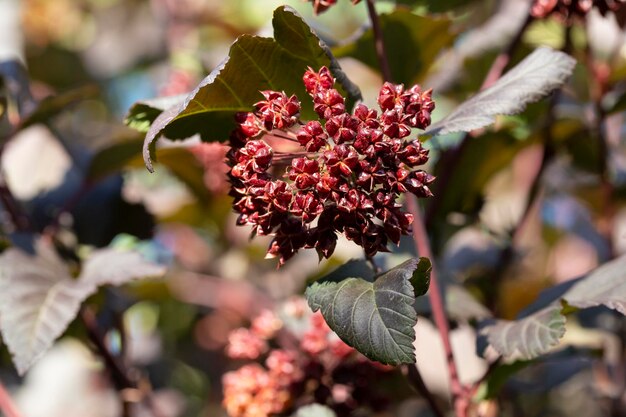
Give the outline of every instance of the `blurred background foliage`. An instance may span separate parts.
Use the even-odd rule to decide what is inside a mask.
[[[127,111],[137,100],[187,93],[227,56],[229,45],[244,33],[271,36],[272,10],[285,3],[295,8],[334,51],[345,71],[362,90],[365,103],[372,106],[382,82],[371,47],[365,6],[343,1],[322,16],[313,16],[311,4],[298,0],[0,0],[0,60],[16,55],[27,65],[33,99],[44,100],[32,120],[3,146],[2,163],[6,181],[40,233],[53,226],[64,243],[105,246],[113,242],[138,249],[171,267],[165,281],[148,281],[103,291],[91,299],[111,347],[148,375],[163,416],[223,416],[221,375],[241,365],[223,354],[230,331],[249,324],[264,308],[273,308],[303,292],[305,285],[362,253],[349,241],[340,242],[334,257],[319,264],[316,254],[303,250],[278,271],[274,261],[264,259],[267,239],[248,240],[249,230],[236,227],[225,175],[224,146],[192,139],[182,142],[162,141],[155,174],[147,173],[140,155],[144,134],[122,124]],[[440,267],[448,285],[448,308],[455,325],[452,336],[463,382],[473,382],[483,377],[489,363],[476,353],[476,321],[491,316],[513,319],[544,290],[579,276],[626,250],[626,159],[624,129],[626,55],[624,31],[615,18],[593,15],[572,29],[572,53],[580,62],[556,109],[557,120],[546,128],[547,99],[532,106],[519,116],[498,118],[496,126],[470,139],[452,169],[449,157],[464,135],[451,135],[427,141],[432,157],[428,171],[445,180],[445,190],[435,186],[436,199],[426,204],[427,222]],[[435,89],[435,121],[479,89],[493,61],[524,20],[529,3],[523,0],[473,1],[398,0],[377,2],[396,80]],[[623,415],[626,322],[608,309],[597,307],[568,321],[568,333],[557,351],[546,357],[503,365],[486,380],[476,398],[481,415],[542,416],[588,416]],[[86,348],[82,326],[72,325],[66,336],[23,380],[15,374],[5,347],[0,344],[0,378],[12,387],[25,416],[116,416],[121,410],[100,363]],[[426,305],[418,305],[417,362],[428,386],[445,400],[448,390],[443,353]],[[555,19],[532,22],[512,60],[517,62],[540,44],[560,48],[565,44],[563,24]],[[425,401],[404,394],[385,415],[408,416],[429,415]],[[545,128],[552,133],[552,157],[539,182],[535,204],[525,206],[541,161]],[[413,254],[409,238],[390,254],[380,255],[382,265],[393,266]],[[600,148],[594,112],[601,106],[608,153]],[[3,240],[16,239],[9,221],[4,218]],[[1,114],[15,119],[15,109],[2,107]],[[521,228],[517,225],[525,209],[529,211]]]

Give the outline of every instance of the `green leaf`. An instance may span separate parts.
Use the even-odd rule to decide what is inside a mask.
[[[410,282],[413,287],[415,297],[419,297],[425,295],[428,291],[430,284],[430,276],[432,269],[432,265],[429,259],[424,257],[420,257],[418,261],[417,266],[410,279]]]
[[[516,361],[512,363],[498,365],[493,371],[489,373],[487,379],[483,382],[478,390],[474,400],[478,402],[489,399],[496,398],[510,377],[532,364],[532,361]]]
[[[183,94],[172,96],[160,97],[152,99],[139,101],[133,104],[129,110],[125,118],[124,123],[130,127],[140,132],[146,133],[154,121],[162,112],[171,107],[182,105],[188,94]]]
[[[415,357],[413,343],[415,336],[414,326],[417,322],[417,315],[413,306],[415,299],[411,280],[416,272],[419,275],[424,273],[417,268],[421,261],[415,257],[381,275],[372,283],[360,278],[351,277],[340,282],[331,282],[315,283],[307,289],[305,294],[313,311],[320,310],[326,321],[342,340],[369,358],[387,364],[415,363]]]
[[[380,15],[380,22],[393,81],[399,83],[411,85],[423,80],[440,52],[452,44],[454,36],[450,29],[452,23],[447,19],[436,19],[419,16],[405,10],[398,9],[391,13]],[[375,48],[373,30],[370,29],[354,43],[334,49],[335,55],[339,57],[351,57],[361,61],[376,71],[380,70]]]
[[[132,161],[141,155],[142,143],[143,141],[140,137],[135,139],[125,140],[113,144],[98,150],[91,160],[87,175],[88,180],[92,181],[96,181],[120,171]]]
[[[302,118],[313,118],[314,114],[311,101],[307,97],[302,80],[302,76],[308,66],[318,69],[322,66],[328,66],[340,82],[347,82],[347,77],[341,72],[337,71],[338,65],[323,42],[313,33],[311,29],[293,9],[284,5],[274,12],[273,24],[275,32],[275,39],[246,35],[241,36],[231,47],[227,58],[192,91],[182,104],[173,106],[162,112],[153,122],[147,133],[144,144],[144,158],[147,168],[152,171],[151,155],[154,151],[154,141],[163,134],[170,139],[183,139],[199,133],[203,141],[224,141],[235,126],[233,115],[238,112],[251,110],[254,103],[263,98],[258,91],[269,89],[298,95],[302,103]],[[355,93],[355,87],[350,83],[344,88],[350,92]],[[142,120],[148,120],[147,114]]]

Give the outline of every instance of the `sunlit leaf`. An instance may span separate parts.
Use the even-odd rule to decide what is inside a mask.
[[[246,35],[242,36],[231,46],[228,57],[200,83],[180,105],[175,105],[162,112],[152,123],[144,142],[144,159],[149,170],[152,170],[151,154],[154,150],[154,141],[163,134],[171,139],[183,139],[199,133],[203,141],[224,141],[235,126],[233,116],[236,112],[251,110],[254,103],[262,98],[259,91],[269,89],[298,95],[302,103],[302,114],[304,118],[313,117],[312,105],[306,94],[302,81],[302,77],[308,65],[318,70],[321,66],[330,66],[339,81],[348,81],[344,73],[336,71],[339,65],[333,59],[324,43],[313,33],[311,29],[293,9],[284,5],[274,12],[273,24],[275,33],[275,39]],[[354,92],[355,86],[350,84],[345,89]]]
[[[340,282],[331,282],[315,283],[307,289],[306,294],[309,304],[314,311],[320,310],[326,321],[342,340],[369,358],[386,364],[415,363],[415,357],[413,343],[415,336],[414,326],[417,322],[417,316],[413,306],[415,298],[411,281],[416,273],[423,277],[423,271],[418,269],[419,259],[411,259],[377,277],[373,283],[360,278],[348,278]]]
[[[127,252],[111,249],[95,250],[85,262],[78,278],[73,278],[67,267],[49,244],[38,241],[36,256],[15,248],[7,249],[0,257],[0,332],[11,353],[15,366],[20,374],[24,374],[47,350],[64,331],[76,316],[83,301],[97,290],[98,286],[107,284],[120,285],[134,279],[164,275],[164,268],[143,259],[141,255],[135,252]]]
[[[150,126],[159,115],[165,110],[172,107],[181,105],[189,94],[180,94],[180,95],[160,97],[152,99],[139,101],[133,104],[126,115],[124,122],[130,127],[141,132],[148,132]]]
[[[537,49],[516,66],[499,79],[496,83],[458,106],[453,112],[440,121],[432,125],[424,134],[431,135],[438,135],[462,131],[467,132],[487,126],[493,123],[497,115],[510,115],[520,113],[528,104],[538,100],[565,83],[568,77],[572,74],[576,61],[565,53],[543,47]]]

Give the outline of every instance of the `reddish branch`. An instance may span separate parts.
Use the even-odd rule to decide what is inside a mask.
[[[433,256],[421,211],[414,196],[407,196],[407,209],[414,216],[413,233],[416,249],[419,255],[429,258],[433,264],[431,275],[429,295],[434,319],[442,339],[450,378],[453,403],[457,417],[466,417],[470,399],[460,381],[450,341],[450,331],[443,297],[439,285]],[[367,6],[373,29],[378,59],[385,81],[392,81],[382,33],[380,27],[379,19],[372,0],[367,0]],[[436,415],[442,415],[415,367],[409,374],[410,379],[427,400]]]
[[[2,382],[0,380],[0,409],[6,417],[22,417],[21,413],[18,410],[11,397]]]
[[[413,229],[413,235],[417,252],[421,256],[431,259],[432,267],[430,278],[430,288],[428,292],[435,324],[439,331],[443,344],[448,371],[450,378],[452,398],[457,417],[461,417],[466,416],[470,400],[465,394],[466,390],[461,384],[450,340],[450,332],[442,290],[438,281],[438,277],[433,255],[427,233],[424,224],[423,216],[416,200],[413,196],[407,196],[406,202],[408,210],[414,216]]]
[[[375,46],[380,68],[385,81],[392,81],[392,77],[385,49],[383,34],[380,26],[380,22],[375,8],[373,0],[367,0],[366,2],[369,15],[372,26],[375,42]]]

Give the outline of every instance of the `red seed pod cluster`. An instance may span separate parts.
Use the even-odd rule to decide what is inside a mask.
[[[230,333],[226,353],[230,358],[247,360],[247,364],[223,375],[223,405],[230,417],[261,417],[294,415],[295,408],[313,402],[324,404],[330,407],[339,415],[354,415],[356,410],[382,411],[387,407],[388,401],[377,383],[393,376],[393,368],[370,361],[339,339],[328,326],[320,313],[311,313],[304,299],[296,298],[289,301],[276,313],[267,309],[251,323],[250,328],[239,328]],[[266,347],[262,351],[257,348],[262,344]]]
[[[625,4],[624,0],[535,0],[531,9],[531,14],[537,18],[544,18],[548,16],[555,16],[563,21],[567,21],[576,18],[582,18],[590,11],[592,7],[596,7],[603,16],[609,11],[616,12]]]
[[[316,15],[321,13],[325,11],[337,3],[337,0],[308,0],[313,4],[313,8],[314,12]],[[352,0],[353,5],[354,4],[358,4],[361,0]]]
[[[252,224],[254,233],[275,236],[268,250],[268,257],[278,257],[281,265],[301,248],[315,248],[320,257],[328,257],[333,253],[339,232],[361,246],[369,257],[385,250],[389,241],[398,244],[401,235],[409,233],[413,217],[401,209],[398,199],[401,194],[409,192],[419,197],[432,196],[429,185],[435,178],[417,167],[428,161],[428,152],[417,139],[408,139],[412,128],[425,129],[430,123],[430,115],[434,108],[430,90],[424,91],[417,85],[406,90],[402,85],[384,83],[378,97],[379,111],[361,104],[357,105],[352,114],[346,111],[344,97],[333,87],[335,80],[325,66],[317,72],[309,68],[302,79],[319,119],[302,123],[298,118],[299,102],[295,96],[288,97],[284,92],[264,91],[265,100],[255,104],[255,111],[237,115],[239,127],[231,136],[230,166],[231,194],[234,198],[234,210],[239,213],[238,224]],[[291,139],[304,148],[299,153],[279,154],[264,140],[265,136]],[[275,178],[270,172],[272,166],[291,160],[282,178]]]

